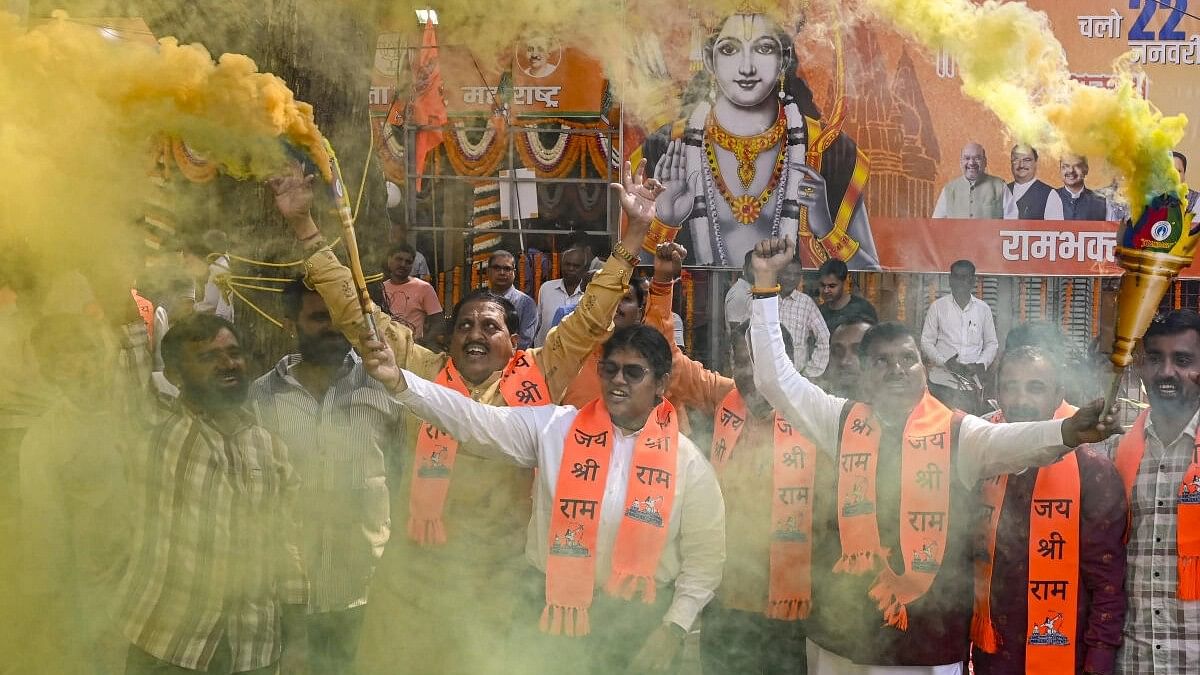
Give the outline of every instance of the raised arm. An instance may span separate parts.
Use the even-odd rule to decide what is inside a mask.
[[[829,452],[836,452],[836,443],[841,412],[846,400],[827,394],[797,371],[791,356],[784,345],[779,320],[777,294],[755,299],[752,305],[750,334],[756,387],[778,412],[796,425],[818,446]],[[785,239],[768,239],[757,245],[753,259],[756,289],[778,288],[777,274],[795,254],[794,243]]]
[[[972,486],[980,480],[999,475],[1018,472],[1027,468],[1044,466],[1052,463],[1080,444],[1099,442],[1119,431],[1119,426],[1115,422],[1115,408],[1104,415],[1104,399],[1099,399],[1080,408],[1070,417],[1060,420],[1018,423],[993,424],[972,415],[964,416],[960,428],[958,476],[963,485]]]
[[[618,197],[628,221],[627,231],[601,270],[595,274],[575,310],[550,331],[542,348],[534,353],[534,357],[541,367],[551,392],[552,400],[558,403],[590,353],[610,336],[616,308],[629,287],[637,257],[654,214],[654,198],[662,189],[657,181],[644,179],[644,162],[640,163],[635,174],[626,161],[622,183],[609,186]]]
[[[706,411],[713,411],[735,386],[733,380],[705,368],[702,363],[692,360],[679,348],[674,339],[674,325],[671,313],[674,285],[688,251],[683,246],[673,243],[662,243],[657,247],[654,265],[654,274],[643,322],[659,331],[667,340],[672,352],[672,375],[667,397],[677,406],[684,406]]]
[[[361,353],[361,337],[366,331],[366,325],[354,286],[350,269],[341,263],[325,241],[311,216],[312,188],[313,176],[301,176],[298,166],[291,174],[273,179],[269,183],[275,194],[276,205],[304,250],[305,256],[306,283],[321,295],[327,306],[334,324]],[[394,320],[372,302],[371,309],[376,327],[395,353],[398,361],[403,367],[414,367],[418,362],[437,361],[439,356],[417,344],[409,328]]]

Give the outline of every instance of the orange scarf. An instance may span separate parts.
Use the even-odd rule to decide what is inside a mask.
[[[554,495],[557,508],[552,509],[549,532],[549,553],[546,565],[546,605],[539,624],[542,632],[580,636],[590,633],[588,610],[592,602],[596,574],[595,557],[607,476],[610,467],[614,427],[601,398],[581,409],[566,437]],[[624,511],[613,546],[611,572],[605,591],[630,600],[641,587],[643,602],[654,603],[656,592],[654,574],[665,546],[674,499],[677,466],[678,420],[673,406],[664,400],[651,414],[637,439],[632,457]]]
[[[1177,599],[1191,601],[1200,599],[1200,438],[1197,438],[1197,448],[1192,462],[1185,473],[1183,481],[1179,489],[1176,507],[1177,513],[1177,568],[1178,574]],[[1115,461],[1116,467],[1124,483],[1131,514],[1133,506],[1132,495],[1137,474],[1145,451],[1145,426],[1150,410],[1145,410],[1140,414],[1131,430],[1122,437],[1117,449]]]
[[[1077,456],[1073,452],[1055,464],[1038,470],[1031,502],[1029,531],[1027,624],[1032,628],[1026,644],[1026,673],[1075,673],[1075,650],[1070,641],[1077,627],[1080,519],[1080,482]],[[981,499],[984,509],[981,555],[976,561],[975,610],[972,622],[972,639],[983,652],[994,653],[999,649],[999,640],[991,620],[991,593],[996,540],[1008,476],[1002,475],[983,481],[981,485]],[[1078,409],[1064,402],[1054,412],[1054,419],[1065,419]],[[1005,422],[1002,412],[993,421],[1000,424]]]
[[[418,435],[412,472],[408,528],[409,538],[425,546],[445,544],[446,540],[443,513],[459,444],[457,440],[426,422],[422,422]],[[506,366],[500,378],[499,388],[506,404],[511,407],[550,404],[549,391],[541,371],[525,351],[517,351]],[[465,381],[454,366],[452,360],[448,360],[434,382],[469,397]]]
[[[811,607],[812,513],[810,503],[815,474],[815,446],[777,413],[774,417],[774,440],[771,520],[773,529],[769,552],[769,582],[767,618],[792,621],[808,617]],[[718,422],[713,441],[712,462],[717,473],[721,474],[731,457],[745,426],[747,411],[745,401],[735,388],[724,399],[718,409]]]
[[[900,544],[904,553],[904,575],[894,574],[887,561],[889,553],[881,544],[876,513],[876,482],[880,437],[880,426],[869,405],[855,402],[846,419],[839,453],[838,518],[842,556],[833,568],[835,573],[865,574],[879,570],[868,593],[883,613],[886,624],[906,631],[908,624],[907,605],[927,592],[939,569],[945,549],[949,522],[952,426],[959,416],[926,392],[906,421],[901,447]]]

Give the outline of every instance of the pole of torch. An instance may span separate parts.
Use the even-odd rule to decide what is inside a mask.
[[[349,265],[361,310],[372,339],[378,339],[378,333],[372,310],[372,306],[361,262],[354,225],[354,218],[339,163],[331,145],[327,139],[323,142],[330,159],[333,198],[342,227],[343,241],[347,249]]]

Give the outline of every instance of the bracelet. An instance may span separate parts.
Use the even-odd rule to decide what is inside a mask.
[[[669,226],[656,217],[652,220],[643,243],[642,248],[649,253],[654,254],[659,244],[669,242],[673,242],[682,228],[679,226]]]
[[[782,288],[780,284],[776,284],[775,286],[763,288],[755,286],[751,288],[751,294],[756,297],[768,297],[776,295],[780,293]]]
[[[617,242],[612,249],[612,254],[624,261],[631,267],[637,267],[640,261],[640,257],[636,254],[630,252],[621,242]]]
[[[824,249],[833,257],[844,261],[849,260],[858,252],[860,245],[856,240],[849,236],[845,230],[836,228],[823,238],[817,239]]]

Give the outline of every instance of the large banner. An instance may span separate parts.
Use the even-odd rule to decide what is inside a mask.
[[[688,35],[646,35],[680,98],[674,114],[655,121],[625,120],[625,157],[646,158],[669,188],[658,204],[661,237],[673,236],[690,248],[688,264],[738,269],[755,242],[771,234],[798,235],[806,265],[837,257],[857,270],[944,271],[955,258],[972,258],[983,272],[1002,274],[1091,275],[1117,273],[1112,257],[1116,221],[1127,216],[1113,197],[1117,177],[1096,158],[1050,156],[1048,149],[1017,147],[993,114],[961,92],[955,60],[907,42],[888,25],[859,21],[847,30],[824,24],[818,9],[807,22],[753,13],[694,18]],[[1031,0],[1026,4],[1047,14],[1054,33],[1066,50],[1072,78],[1090,87],[1115,87],[1114,60],[1131,51],[1138,70],[1135,87],[1168,115],[1193,109],[1199,97],[1200,36],[1187,31],[1198,23],[1185,18],[1188,0]],[[449,111],[487,115],[502,92],[521,115],[594,115],[605,106],[603,72],[588,56],[548,39],[533,39],[485,68],[469,52],[442,57]],[[1193,125],[1179,150],[1200,160],[1200,143]]]

